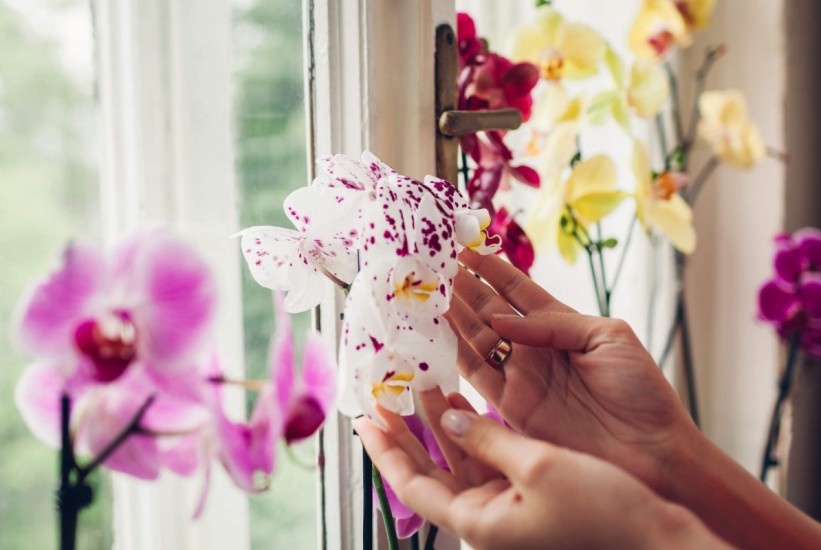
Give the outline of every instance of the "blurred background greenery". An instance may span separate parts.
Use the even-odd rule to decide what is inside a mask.
[[[27,362],[8,337],[15,304],[31,278],[50,269],[67,239],[101,240],[98,191],[99,139],[95,94],[93,28],[88,0],[17,0],[0,3],[0,256],[0,498],[0,549],[54,549],[56,542],[56,519],[54,509],[57,455],[28,433],[13,403],[14,384]],[[241,195],[241,225],[289,225],[280,206],[289,191],[306,184],[301,3],[293,0],[235,0],[234,22],[237,179]],[[294,448],[295,462],[281,449],[277,472],[268,493],[250,497],[252,548],[310,548],[316,546],[316,471],[296,462],[314,463],[314,440]],[[274,326],[269,292],[255,284],[242,265],[246,365],[250,377],[266,377],[268,341]],[[96,505],[81,516],[80,549],[111,548],[111,495],[106,475],[95,477]],[[299,345],[310,323],[310,314],[292,317]]]

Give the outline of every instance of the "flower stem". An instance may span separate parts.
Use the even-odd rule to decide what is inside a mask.
[[[467,156],[465,152],[460,148],[461,161],[461,165],[459,170],[462,176],[463,184],[463,188],[467,193],[469,178],[469,169]],[[455,186],[457,182],[453,182]]]
[[[618,263],[612,283],[609,289],[609,293],[612,294],[616,287],[616,286],[620,279],[623,268],[626,262],[627,254],[629,248],[632,241],[632,237],[637,220],[637,216],[634,216],[629,225],[622,249],[622,253]]]
[[[381,511],[388,541],[388,546],[390,550],[398,550],[399,546],[394,520],[381,475],[376,466],[372,464],[372,481],[378,497]]]
[[[655,119],[661,155],[661,157],[665,165],[664,169],[669,171],[669,153],[667,141],[666,131],[663,118],[663,114],[660,112],[656,114]]]
[[[373,464],[366,450],[363,447],[363,544],[363,550],[373,550],[373,497],[372,493],[373,489]]]
[[[438,526],[431,524],[429,528],[424,548],[424,550],[434,550],[434,546],[438,533]]]
[[[680,100],[677,79],[669,61],[664,64],[668,79],[671,97],[671,113],[677,140],[680,146],[685,138],[683,130],[683,126],[681,117]]]
[[[215,376],[208,379],[208,381],[212,383],[232,385],[240,386],[245,389],[252,391],[262,391],[267,386],[268,382],[264,380],[246,379],[234,379],[221,376]]]
[[[87,477],[91,473],[106,460],[132,435],[140,430],[140,423],[144,415],[156,398],[156,395],[150,395],[140,407],[126,426],[91,462],[84,467],[78,467],[77,472],[78,484],[82,484]]]
[[[65,393],[61,397],[61,438],[60,465],[61,479],[57,495],[58,509],[60,517],[60,550],[74,550],[76,545],[76,539],[78,516],[81,506],[78,498],[77,487],[72,481],[71,477],[76,467],[70,432],[70,397]]]
[[[683,150],[683,171],[686,171],[689,158],[689,153],[695,142],[697,127],[700,119],[699,98],[704,89],[706,78],[714,62],[724,54],[727,48],[723,45],[714,48],[708,49],[704,59],[696,74],[696,79],[692,111],[690,119],[687,133],[682,144]]]
[[[687,194],[687,199],[690,204],[694,205],[698,197],[706,182],[718,166],[721,163],[717,157],[711,157],[709,161],[704,165],[697,175],[690,190]]]
[[[601,223],[597,222],[596,226],[597,232],[597,242],[595,246],[595,250],[598,255],[600,270],[600,274],[602,286],[602,300],[603,306],[602,316],[606,317],[610,317],[610,307],[611,293],[608,287],[606,274],[604,257],[602,243],[602,232]]]
[[[778,461],[773,455],[774,451],[779,439],[782,410],[787,397],[789,395],[792,384],[797,360],[800,341],[800,333],[795,333],[791,338],[786,365],[779,382],[777,398],[773,410],[770,422],[766,446],[763,456],[760,477],[761,482],[766,482],[768,472],[771,467],[778,465]]]

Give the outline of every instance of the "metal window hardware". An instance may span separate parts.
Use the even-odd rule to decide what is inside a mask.
[[[437,122],[436,149],[436,162],[437,176],[457,185],[459,136],[487,130],[512,130],[518,128],[522,122],[521,112],[515,108],[495,110],[475,111],[456,110],[458,99],[457,81],[458,75],[458,46],[453,28],[447,24],[442,24],[436,28],[435,59],[435,102]]]

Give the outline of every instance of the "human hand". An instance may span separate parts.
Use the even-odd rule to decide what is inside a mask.
[[[719,547],[724,546],[686,510],[664,501],[635,479],[616,467],[596,458],[517,435],[493,420],[480,417],[474,413],[430,404],[435,397],[422,397],[435,432],[453,474],[437,468],[421,444],[398,415],[382,412],[388,430],[384,432],[365,417],[357,419],[354,426],[371,458],[401,501],[438,526],[461,537],[475,548],[566,548]],[[451,404],[468,409],[465,399],[457,395],[450,398]]]
[[[668,464],[674,452],[699,435],[674,391],[628,325],[624,321],[581,315],[557,300],[511,265],[494,256],[482,256],[465,250],[459,259],[491,285],[486,285],[463,268],[457,276],[454,297],[447,315],[459,336],[459,368],[461,373],[502,415],[514,428],[525,435],[591,454],[620,466],[662,494],[666,493]],[[512,352],[500,370],[485,362],[485,356],[503,338],[512,341]]]

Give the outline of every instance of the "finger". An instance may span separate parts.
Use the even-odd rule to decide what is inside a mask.
[[[480,319],[489,324],[493,314],[512,314],[516,312],[506,300],[500,296],[489,286],[477,278],[465,268],[460,266],[454,281],[454,295],[460,299],[467,307],[478,315]]]
[[[354,421],[355,429],[373,462],[401,501],[435,524],[453,532],[452,511],[452,504],[458,492],[441,480],[428,475],[393,439],[390,435],[384,432],[364,416]]]
[[[532,460],[548,458],[556,452],[556,448],[545,443],[523,438],[492,420],[465,411],[451,410],[444,413],[441,420],[445,433],[450,437],[468,454],[497,469],[514,483],[527,483],[527,477],[530,473]]]
[[[447,399],[449,403],[451,408],[457,409],[465,411],[476,414],[479,414],[476,410],[468,400],[465,396],[457,392],[453,392],[447,395]]]
[[[464,379],[484,397],[492,402],[497,403],[501,400],[505,384],[504,371],[496,369],[483,360],[466,341],[460,338],[458,342],[457,368]]]
[[[514,266],[495,255],[481,255],[471,250],[467,249],[459,255],[460,261],[487,281],[493,288],[519,311],[526,314],[531,311],[539,310],[562,311],[573,311],[573,309],[556,299]]]
[[[462,463],[466,455],[458,445],[445,435],[441,426],[440,421],[442,414],[451,408],[450,405],[439,386],[431,390],[419,392],[418,394],[424,410],[431,430],[451,470],[456,476],[461,477],[461,469]]]
[[[440,422],[442,414],[451,408],[449,401],[445,397],[440,388],[419,393],[420,399],[425,410],[431,430],[452,472],[469,486],[480,486],[489,480],[500,477],[499,473],[493,469],[469,456],[450,438],[444,432]]]
[[[490,316],[487,321],[482,319],[470,308],[464,302],[459,296],[453,296],[448,313],[448,318],[458,333],[483,360],[487,353],[497,345],[501,337],[489,326]],[[509,309],[506,313],[510,313]]]
[[[423,470],[429,472],[438,467],[434,463],[424,445],[410,429],[402,416],[387,410],[377,404],[376,407],[386,426],[385,432],[393,438],[397,445],[405,451],[416,463]]]
[[[493,318],[492,325],[495,331],[499,336],[520,344],[532,346],[543,346],[564,351],[590,351],[606,340],[602,336],[608,334],[606,327],[610,321],[599,317],[582,315],[577,313],[555,312],[544,312],[523,317],[516,315],[498,315]]]

